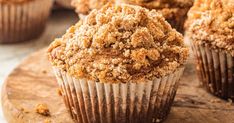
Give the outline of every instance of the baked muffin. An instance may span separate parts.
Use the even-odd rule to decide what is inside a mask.
[[[11,43],[24,41],[33,39],[39,36],[43,31],[45,27],[46,21],[50,12],[51,7],[53,1],[51,0],[0,0],[0,43]]]
[[[50,46],[48,50],[48,54],[50,61],[53,66],[57,80],[61,88],[65,102],[73,118],[77,122],[102,122],[106,123],[117,122],[125,123],[130,122],[138,123],[155,122],[160,122],[165,119],[169,112],[177,90],[179,79],[183,72],[185,62],[188,56],[188,50],[183,41],[183,36],[170,26],[161,15],[154,10],[150,11],[142,7],[124,4],[116,5],[112,5],[108,4],[99,10],[93,10],[85,19],[69,29],[63,37],[55,40]]]
[[[72,0],[72,7],[73,5],[76,9],[76,11],[81,19],[84,19],[89,13],[91,11],[94,9],[99,9],[109,2],[114,0]]]
[[[147,8],[150,9],[155,9],[161,13],[163,14],[163,15],[166,19],[172,26],[172,27],[178,29],[176,30],[182,33],[184,32],[184,27],[183,29],[184,23],[187,17],[187,13],[190,8],[193,4],[193,1],[195,0],[73,0],[73,5],[76,9],[81,19],[84,19],[85,15],[87,15],[91,10],[100,8],[104,5],[109,2],[117,3],[124,3],[142,6]]]
[[[188,35],[190,38],[193,46],[193,50],[195,54],[197,61],[197,70],[199,74],[201,81],[208,91],[215,95],[225,99],[229,98],[234,99],[234,38],[234,0],[197,0],[192,8],[188,14],[188,23],[187,21],[188,29]]]
[[[194,0],[115,0],[117,4],[118,3],[125,3],[137,5],[145,7],[149,9],[155,9],[161,13],[162,13],[164,17],[172,26],[172,27],[178,29],[176,30],[182,33],[184,32],[184,23],[187,17],[187,13],[192,5]]]

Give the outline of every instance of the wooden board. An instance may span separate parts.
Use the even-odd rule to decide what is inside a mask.
[[[51,68],[46,57],[45,50],[41,50],[31,55],[20,64],[9,76],[5,82],[2,92],[2,102],[4,113],[6,118],[9,123],[43,123],[47,119],[51,120],[54,123],[73,123],[71,118],[66,110],[61,97],[56,93],[57,85],[55,78],[52,73]],[[199,82],[196,75],[192,57],[189,59],[183,78],[181,79],[181,83],[171,112],[165,123],[230,123],[234,123],[234,106],[230,102],[221,100],[207,93],[204,89],[199,86]],[[51,113],[50,117],[40,115],[35,112],[35,105],[43,103],[47,104],[49,109]]]

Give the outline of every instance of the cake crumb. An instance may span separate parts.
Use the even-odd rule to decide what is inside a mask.
[[[35,107],[37,108],[35,109],[38,114],[45,116],[50,116],[50,112],[47,105],[45,104],[39,104]]]

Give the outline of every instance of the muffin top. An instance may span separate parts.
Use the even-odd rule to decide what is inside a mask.
[[[33,1],[31,0],[0,0],[0,3],[22,3],[30,1]]]
[[[110,1],[113,1],[111,0],[72,0],[72,5],[76,8],[76,12],[79,13],[87,15],[91,10],[95,9],[99,9],[103,6]]]
[[[188,16],[188,20],[187,25],[189,25],[187,31],[188,29],[188,34],[196,43],[209,45],[213,48],[224,49],[224,50],[230,52],[234,57],[234,1],[232,0],[197,0],[191,10],[189,11]]]
[[[151,80],[157,77],[163,77],[175,71],[184,64],[188,56],[188,49],[184,44],[182,35],[170,26],[161,15],[154,10],[150,11],[142,7],[124,4],[116,5],[107,4],[99,10],[94,10],[89,14],[85,20],[81,21],[74,26],[71,27],[62,38],[57,39],[49,46],[48,53],[52,65],[67,72],[71,75],[77,78],[84,78],[102,82],[121,82],[125,83],[128,82],[138,82],[146,80]]]

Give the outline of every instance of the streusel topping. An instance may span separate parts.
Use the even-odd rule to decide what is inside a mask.
[[[184,44],[182,35],[170,26],[161,15],[154,10],[150,11],[144,8],[137,6],[123,4],[119,5],[112,5],[108,4],[99,10],[94,10],[88,15],[86,19],[71,27],[63,37],[55,40],[50,46],[48,50],[50,60],[55,67],[59,68],[78,78],[84,78],[102,82],[136,82],[144,80],[151,80],[157,77],[165,76],[173,72],[184,64],[188,56],[188,49]]]
[[[189,17],[187,24],[188,25],[188,34],[196,43],[209,45],[213,48],[217,48],[222,49],[229,52],[234,56],[234,1],[232,0],[197,0],[188,15]]]

